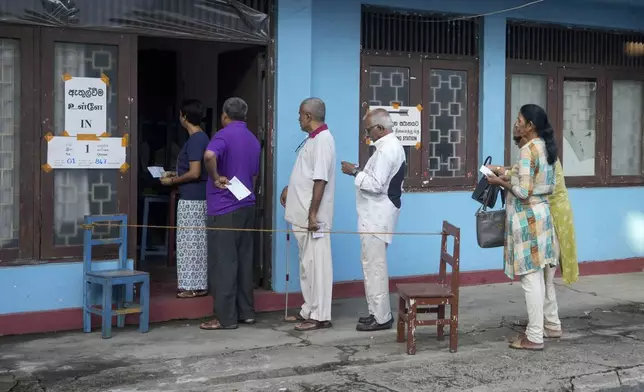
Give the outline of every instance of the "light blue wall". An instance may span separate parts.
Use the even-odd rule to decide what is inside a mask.
[[[296,121],[299,102],[309,96],[317,96],[325,100],[327,107],[327,121],[335,137],[338,160],[357,161],[358,153],[360,58],[360,0],[278,0],[276,154],[276,187],[278,194],[286,184],[296,155],[294,150],[304,137]],[[505,120],[505,19],[520,19],[569,24],[623,29],[644,29],[640,9],[577,1],[547,1],[530,7],[484,17],[480,77],[479,156],[491,155],[500,163],[503,159]],[[625,223],[629,213],[640,211],[644,194],[643,188],[615,188],[611,189],[571,189],[571,200],[574,209],[580,261],[619,259],[638,256],[628,243]],[[398,231],[439,231],[442,220],[447,220],[462,228],[461,267],[463,271],[502,268],[502,249],[482,250],[475,244],[474,213],[477,206],[470,198],[470,192],[405,193]],[[437,272],[438,238],[396,237],[389,251],[389,271],[391,276],[417,275]],[[483,14],[524,4],[525,0],[399,0],[394,3],[383,0],[370,0],[369,4],[411,9],[458,13]],[[353,235],[334,235],[332,242],[334,266],[334,282],[362,279],[358,238]],[[350,178],[339,175],[337,183],[334,230],[356,230],[356,221],[354,189]],[[275,237],[273,277],[273,288],[279,292],[285,291],[286,254],[287,250],[285,234]],[[288,252],[290,275],[289,291],[299,291],[297,249],[293,237]],[[285,228],[282,206],[276,204],[276,228]]]
[[[30,266],[10,267],[0,267],[0,314],[52,310],[82,307],[83,267],[82,262],[71,262],[69,263],[54,263]],[[94,262],[93,270],[104,270],[117,268],[117,261],[105,261],[103,262]],[[132,260],[129,260],[129,267],[132,268]],[[93,293],[95,298],[97,293]]]
[[[328,122],[336,138],[338,159],[357,160],[358,148],[356,133],[359,128],[360,0],[278,0],[276,139],[276,197],[287,182],[295,156],[295,150],[304,137],[297,124],[298,105],[302,99],[312,95],[319,96],[327,102]],[[480,156],[489,155],[503,159],[505,98],[502,92],[505,84],[505,18],[527,19],[565,23],[574,15],[576,24],[628,29],[644,29],[639,17],[643,9],[567,2],[545,2],[540,5],[484,18],[480,90]],[[629,214],[640,211],[644,194],[643,188],[615,188],[611,189],[571,189],[580,260],[607,260],[639,256],[630,246],[626,224]],[[0,314],[81,307],[82,303],[82,264],[77,262],[0,268]],[[398,231],[439,231],[442,219],[462,227],[462,270],[501,269],[502,261],[500,249],[482,250],[476,246],[473,215],[476,207],[468,192],[405,194]],[[418,237],[397,237],[389,251],[389,269],[392,276],[416,275],[437,272],[438,239],[434,237],[425,240]],[[410,9],[455,12],[485,13],[522,4],[525,0],[449,0],[399,0],[395,6]],[[333,237],[334,281],[362,279],[358,238],[352,235],[337,235]],[[349,178],[338,176],[334,229],[339,230],[356,230],[356,221],[354,189]],[[275,237],[273,278],[274,290],[285,291],[286,238],[283,233]],[[291,238],[289,257],[291,280],[289,291],[299,290],[296,242]],[[275,228],[284,229],[283,208],[277,203]],[[101,262],[95,264],[99,269],[115,268],[114,262]],[[392,5],[384,0],[372,0],[371,4]]]

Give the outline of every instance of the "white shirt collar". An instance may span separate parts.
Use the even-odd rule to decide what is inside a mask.
[[[392,137],[397,137],[392,133],[386,135],[374,142],[374,145],[378,150],[386,141],[387,140]]]

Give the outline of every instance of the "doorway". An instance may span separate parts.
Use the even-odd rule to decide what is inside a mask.
[[[179,110],[183,99],[200,99],[205,107],[202,128],[211,138],[220,127],[221,106],[227,98],[235,96],[244,99],[248,104],[247,124],[250,130],[255,133],[262,145],[262,164],[258,183],[256,228],[270,227],[270,221],[265,220],[266,208],[271,208],[270,196],[264,191],[271,176],[265,173],[267,158],[265,136],[267,118],[266,97],[266,46],[181,39],[138,37],[137,93],[138,97],[137,114],[138,138],[137,183],[138,214],[137,221],[142,225],[163,227],[159,228],[138,229],[137,250],[138,268],[149,271],[157,291],[175,295],[177,290],[175,247],[175,230],[168,228],[176,225],[176,204],[178,196],[177,190],[162,185],[151,174],[147,167],[159,166],[168,171],[175,171],[177,155],[189,136],[179,123]],[[257,233],[255,241],[255,282],[257,288],[270,289],[271,261],[266,250],[270,242],[264,233]]]

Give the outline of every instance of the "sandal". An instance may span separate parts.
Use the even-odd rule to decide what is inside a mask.
[[[302,323],[306,321],[308,321],[304,318],[298,313],[297,315],[293,316],[288,316],[284,318],[284,321],[288,323]]]
[[[193,298],[205,296],[208,294],[207,290],[193,291],[195,290],[182,290],[184,291],[180,291],[177,295],[177,298],[181,298],[184,299],[189,298]]]
[[[200,329],[205,330],[233,330],[238,328],[238,325],[224,326],[221,325],[218,320],[215,319],[208,322],[203,323],[200,325]]]
[[[300,324],[296,325],[294,329],[301,332],[308,331],[331,328],[333,324],[329,321],[306,320]]]
[[[536,351],[541,351],[545,348],[543,343],[539,344],[531,342],[527,337],[524,337],[519,340],[517,340],[513,342],[509,345],[510,348],[519,350]]]
[[[522,334],[515,335],[514,337],[508,338],[508,343],[513,343],[517,341],[519,341],[526,337],[525,333],[520,333]]]
[[[563,334],[563,333],[562,329],[556,330],[545,327],[543,329],[543,336],[544,338],[553,339],[558,339],[562,338]],[[520,322],[515,322],[513,325],[524,329],[528,326],[522,326],[518,324]],[[518,336],[525,336],[525,333],[523,333]],[[509,340],[510,343],[514,340]]]

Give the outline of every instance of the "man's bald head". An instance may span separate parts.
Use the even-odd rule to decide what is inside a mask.
[[[301,108],[305,113],[309,113],[311,116],[313,121],[320,122],[325,122],[326,108],[324,101],[320,99],[315,97],[311,97],[304,100],[301,104]]]
[[[391,131],[393,130],[393,121],[389,113],[386,109],[379,108],[370,111],[365,115],[364,119],[367,123],[367,125],[372,127],[379,126],[386,130]]]
[[[299,110],[299,121],[302,130],[308,133],[312,132],[320,126],[324,124],[325,121],[326,109],[324,101],[318,98],[312,97],[304,100],[301,104]]]
[[[381,108],[380,108],[369,111],[364,118],[364,125],[367,136],[374,142],[383,137],[393,132],[393,121],[388,111]]]

